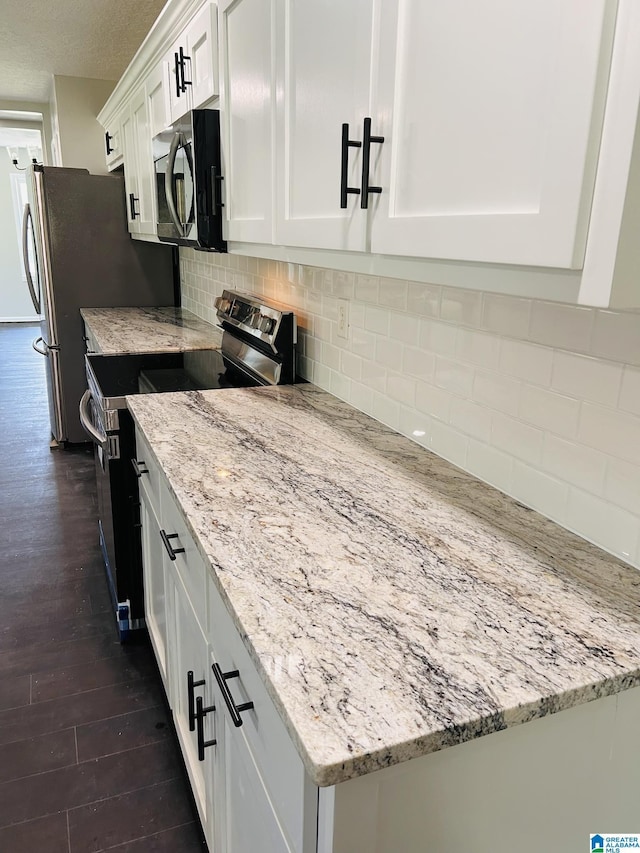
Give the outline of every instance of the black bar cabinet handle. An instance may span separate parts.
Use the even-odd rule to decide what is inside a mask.
[[[210,167],[211,191],[211,210],[214,211],[218,208],[223,208],[224,204],[222,200],[222,181],[224,181],[224,177],[220,174],[220,167],[215,165]]]
[[[194,709],[195,705],[195,701],[194,688],[206,685],[205,684],[205,679],[194,681],[194,671],[188,671],[187,676],[188,706],[188,710],[189,730],[193,732],[196,727],[196,713]]]
[[[185,55],[182,46],[179,49],[179,61],[181,69],[181,91],[186,94],[186,87],[192,85],[192,81],[185,79],[185,60],[191,60],[190,56]]]
[[[135,197],[134,193],[129,193],[130,213],[130,218],[133,220],[140,216],[140,212],[135,210],[135,204],[139,201],[139,197]]]
[[[174,54],[174,70],[176,82],[176,96],[178,99],[181,95],[182,91],[180,79],[180,67],[179,56],[176,51]]]
[[[178,548],[174,549],[168,540],[178,538],[178,533],[171,534],[167,534],[162,528],[159,532],[166,550],[170,559],[175,562],[177,553],[184,553],[186,549],[182,548]]]
[[[115,151],[115,149],[111,147],[110,142],[113,138],[113,136],[107,132],[105,133],[106,153],[108,155],[109,155]]]
[[[212,668],[218,685],[233,722],[236,727],[242,726],[243,722],[240,713],[254,708],[254,703],[250,701],[237,706],[226,682],[230,679],[239,677],[239,670],[234,670],[223,673],[219,664],[214,663]]]
[[[149,470],[145,467],[141,467],[147,464],[143,461],[136,460],[135,458],[131,458],[131,461],[136,477],[140,479],[143,474],[148,474]]]
[[[349,127],[348,123],[342,123],[341,154],[341,175],[340,208],[347,208],[347,200],[348,194],[360,194],[360,188],[348,187],[348,173],[349,151],[350,147],[360,148],[362,144],[360,141],[349,139]]]
[[[205,760],[205,749],[212,746],[216,745],[217,741],[215,738],[208,741],[204,741],[204,717],[210,712],[215,710],[215,706],[204,707],[202,697],[196,697],[196,712],[195,717],[196,721],[197,735],[198,760],[202,762]]]
[[[364,118],[363,137],[362,180],[361,204],[360,205],[362,209],[368,209],[368,197],[370,193],[382,193],[382,187],[374,186],[369,186],[370,154],[370,147],[371,143],[384,143],[384,136],[371,136],[371,117]]]

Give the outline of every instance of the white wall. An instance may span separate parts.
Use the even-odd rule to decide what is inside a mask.
[[[51,100],[51,117],[53,137],[53,146],[59,156],[54,165],[88,169],[92,174],[107,174],[105,155],[105,141],[104,130],[96,118],[113,89],[115,81],[71,77],[55,75],[53,79],[53,86]]]
[[[180,249],[183,306],[209,322],[215,322],[214,299],[225,286],[266,295],[293,306],[299,317],[299,371],[304,377],[607,550],[640,568],[640,313],[600,310],[238,256],[210,254]],[[349,299],[350,330],[346,342],[337,336],[337,298]]]
[[[0,322],[20,321],[37,318],[29,295],[26,282],[23,277],[18,235],[16,231],[13,200],[10,181],[10,175],[15,173],[7,147],[0,147]],[[26,152],[21,152],[20,162],[26,162]]]

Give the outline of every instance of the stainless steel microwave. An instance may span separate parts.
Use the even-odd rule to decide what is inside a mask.
[[[227,245],[222,232],[222,184],[219,110],[207,109],[191,110],[179,121],[167,128],[153,139],[153,149],[157,203],[157,234],[161,241],[221,252],[227,252]]]

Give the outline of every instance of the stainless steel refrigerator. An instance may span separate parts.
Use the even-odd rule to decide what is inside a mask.
[[[178,291],[176,261],[173,247],[133,240],[128,233],[123,179],[121,175],[93,176],[87,170],[32,165],[27,176],[28,201],[23,216],[23,252],[27,281],[36,312],[42,315],[41,336],[34,341],[34,349],[46,357],[48,391],[52,437],[61,444],[87,441],[79,419],[79,402],[86,387],[84,360],[84,328],[79,308],[84,307],[111,307],[175,305]]]

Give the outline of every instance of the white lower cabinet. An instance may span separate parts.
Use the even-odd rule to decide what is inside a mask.
[[[159,533],[160,527],[151,497],[141,475],[140,483],[140,506],[142,553],[144,569],[144,594],[146,623],[166,692],[169,693],[168,670],[167,631],[168,591],[165,581],[164,564],[162,552],[162,544]]]

